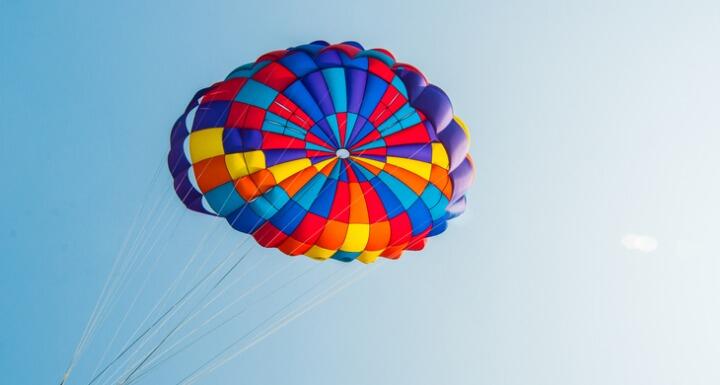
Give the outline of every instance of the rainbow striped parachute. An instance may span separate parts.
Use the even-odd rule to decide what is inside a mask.
[[[319,41],[305,45],[268,53],[230,73],[226,79],[198,92],[173,127],[168,161],[177,194],[185,205],[192,210],[225,217],[234,229],[252,235],[261,246],[277,248],[288,255],[306,255],[313,258],[371,262],[378,257],[398,258],[404,250],[421,250],[427,237],[442,233],[447,227],[446,221],[462,213],[466,204],[465,193],[473,180],[474,166],[468,153],[469,133],[463,122],[453,115],[451,102],[442,90],[430,84],[421,72],[410,65],[397,63],[391,53],[382,49],[365,50],[359,43],[351,42],[333,45]]]

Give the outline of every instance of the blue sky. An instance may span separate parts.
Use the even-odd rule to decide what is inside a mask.
[[[470,126],[478,173],[468,211],[423,251],[375,267],[363,278],[200,381],[204,383],[385,384],[717,384],[720,377],[715,358],[720,352],[717,244],[720,147],[720,50],[720,4],[715,1],[660,2],[654,1],[431,1],[296,2],[78,1],[74,2],[5,0],[0,3],[0,160],[3,164],[0,227],[0,367],[5,384],[43,384],[57,382],[67,364],[136,211],[144,201],[157,202],[172,198],[160,221],[172,221],[173,236],[159,237],[158,268],[135,278],[151,277],[138,306],[148,306],[162,293],[190,249],[209,228],[222,251],[243,237],[208,218],[186,212],[172,195],[163,195],[167,175],[150,184],[158,163],[167,150],[169,129],[193,93],[264,52],[320,39],[331,41],[357,40],[367,47],[389,48],[399,60],[417,65],[451,96],[456,112]],[[213,342],[200,346],[171,369],[203,361],[218,349]],[[653,251],[628,250],[627,234],[647,235],[658,242]],[[78,366],[79,376],[94,368],[102,350],[89,350]],[[278,254],[263,249],[267,272],[284,265]],[[356,268],[324,265],[308,277]],[[157,373],[156,384],[176,383],[172,370]],[[307,261],[293,261],[288,274],[305,271]],[[113,328],[97,335],[98,346],[112,338]],[[119,308],[132,302],[132,293],[119,299]],[[143,319],[139,311],[128,318],[128,325]]]

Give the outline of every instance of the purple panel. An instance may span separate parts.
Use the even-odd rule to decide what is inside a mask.
[[[452,106],[448,97],[441,89],[433,85],[428,85],[411,103],[411,105],[425,114],[434,127],[438,134],[449,124],[453,117],[453,113]]]
[[[260,149],[262,144],[262,133],[258,130],[239,128],[225,128],[223,132],[223,145],[225,153],[233,153],[242,152]]]
[[[357,117],[354,125],[351,132],[350,137],[346,138],[346,145],[350,146],[349,145],[355,142],[357,136],[360,132],[365,124],[369,124],[366,118],[363,117],[359,115]]]
[[[454,170],[464,161],[469,149],[469,141],[462,127],[453,119],[447,127],[443,131],[438,134],[438,137],[449,154],[450,162],[450,171]]]
[[[450,177],[453,183],[453,193],[450,202],[454,202],[461,198],[469,188],[474,178],[474,170],[471,161],[466,158],[454,171],[450,173]]]
[[[423,77],[416,73],[403,68],[396,70],[396,73],[401,79],[405,85],[408,92],[408,97],[411,102],[420,94],[427,85],[427,83]]]
[[[195,116],[192,129],[193,131],[213,127],[221,127],[225,125],[230,107],[231,101],[213,101],[200,105],[197,110]]]
[[[331,115],[335,113],[331,98],[326,84],[324,78],[320,72],[316,71],[305,76],[302,80],[303,83],[306,87],[325,116]]]
[[[313,156],[308,158],[310,159],[312,164],[315,164],[331,158],[333,158],[336,156],[334,155],[324,155],[320,156]]]
[[[318,66],[322,68],[326,68],[336,66],[342,66],[342,61],[340,56],[336,50],[325,50],[316,57],[315,61]]]
[[[366,123],[360,127],[356,123],[356,129],[353,130],[351,136],[347,142],[347,147],[351,148],[355,147],[358,142],[360,142],[368,135],[376,129],[370,122],[364,119],[362,120]]]
[[[339,143],[338,142],[339,138],[336,138],[334,133],[332,129],[326,119],[322,119],[316,123],[317,125],[330,140],[329,145],[339,147]]]
[[[185,139],[188,135],[187,128],[185,123],[186,115],[188,113],[184,113],[176,122],[172,129],[171,134],[171,146],[175,146],[178,145],[182,146]]]
[[[173,146],[170,151],[168,155],[168,167],[173,177],[177,177],[178,171],[181,170],[186,170],[190,167],[190,163],[188,161],[185,156],[184,151],[182,146]]]
[[[387,155],[412,159],[425,162],[432,162],[432,149],[430,145],[426,144],[410,144],[408,145],[400,145],[389,147],[387,149]]]
[[[306,157],[307,153],[305,149],[275,149],[271,150],[263,150],[265,157],[266,167],[268,167],[285,162],[302,158]]]
[[[367,77],[367,72],[363,70],[351,69],[346,69],[346,85],[348,93],[348,112],[352,112],[357,114],[360,109],[364,93]]]
[[[467,201],[465,196],[463,196],[455,202],[449,205],[446,210],[447,214],[447,219],[451,219],[456,217],[462,214],[465,210],[467,205]]]
[[[262,132],[258,130],[248,129],[240,129],[240,133],[242,140],[243,146],[242,144],[243,151],[256,150],[260,149],[262,145]]]
[[[195,190],[189,181],[187,175],[188,169],[186,168],[175,175],[174,186],[176,192],[178,196],[187,208],[198,212],[211,214],[203,208],[201,200],[202,196],[199,192]]]
[[[388,159],[384,156],[376,155],[365,154],[363,154],[362,153],[361,158],[366,158],[382,162],[386,162],[387,160]]]

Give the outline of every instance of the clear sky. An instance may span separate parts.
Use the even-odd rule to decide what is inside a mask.
[[[720,318],[718,240],[720,209],[720,2],[714,1],[381,1],[76,1],[0,0],[0,161],[3,165],[0,222],[0,384],[56,384],[76,345],[136,210],[147,197],[161,199],[165,173],[147,196],[151,178],[168,146],[169,129],[193,93],[262,53],[319,39],[335,42],[354,39],[369,47],[387,47],[401,61],[415,64],[450,95],[457,113],[471,128],[478,178],[469,195],[469,210],[423,251],[373,268],[368,275],[199,382],[207,384],[330,384],[647,385],[720,383]],[[186,213],[173,196],[166,216],[180,235],[158,239],[165,249],[157,271],[174,272],[173,258],[185,258],[193,236],[215,226],[212,218]],[[157,297],[168,280],[161,273],[153,273],[145,295]],[[198,348],[182,365],[201,362],[218,348],[214,345]],[[94,367],[99,357],[91,350],[78,367]],[[178,377],[160,372],[155,384],[174,384]],[[239,241],[244,236],[219,226],[218,234]],[[264,249],[261,253],[278,266],[277,253]],[[99,333],[97,341],[111,339],[111,329]],[[288,270],[302,271],[306,260]]]

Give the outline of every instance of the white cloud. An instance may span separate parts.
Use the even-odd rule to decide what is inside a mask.
[[[658,241],[654,238],[650,236],[645,235],[631,234],[627,234],[622,238],[621,243],[629,250],[638,251],[642,252],[647,253],[651,252],[657,249]]]

